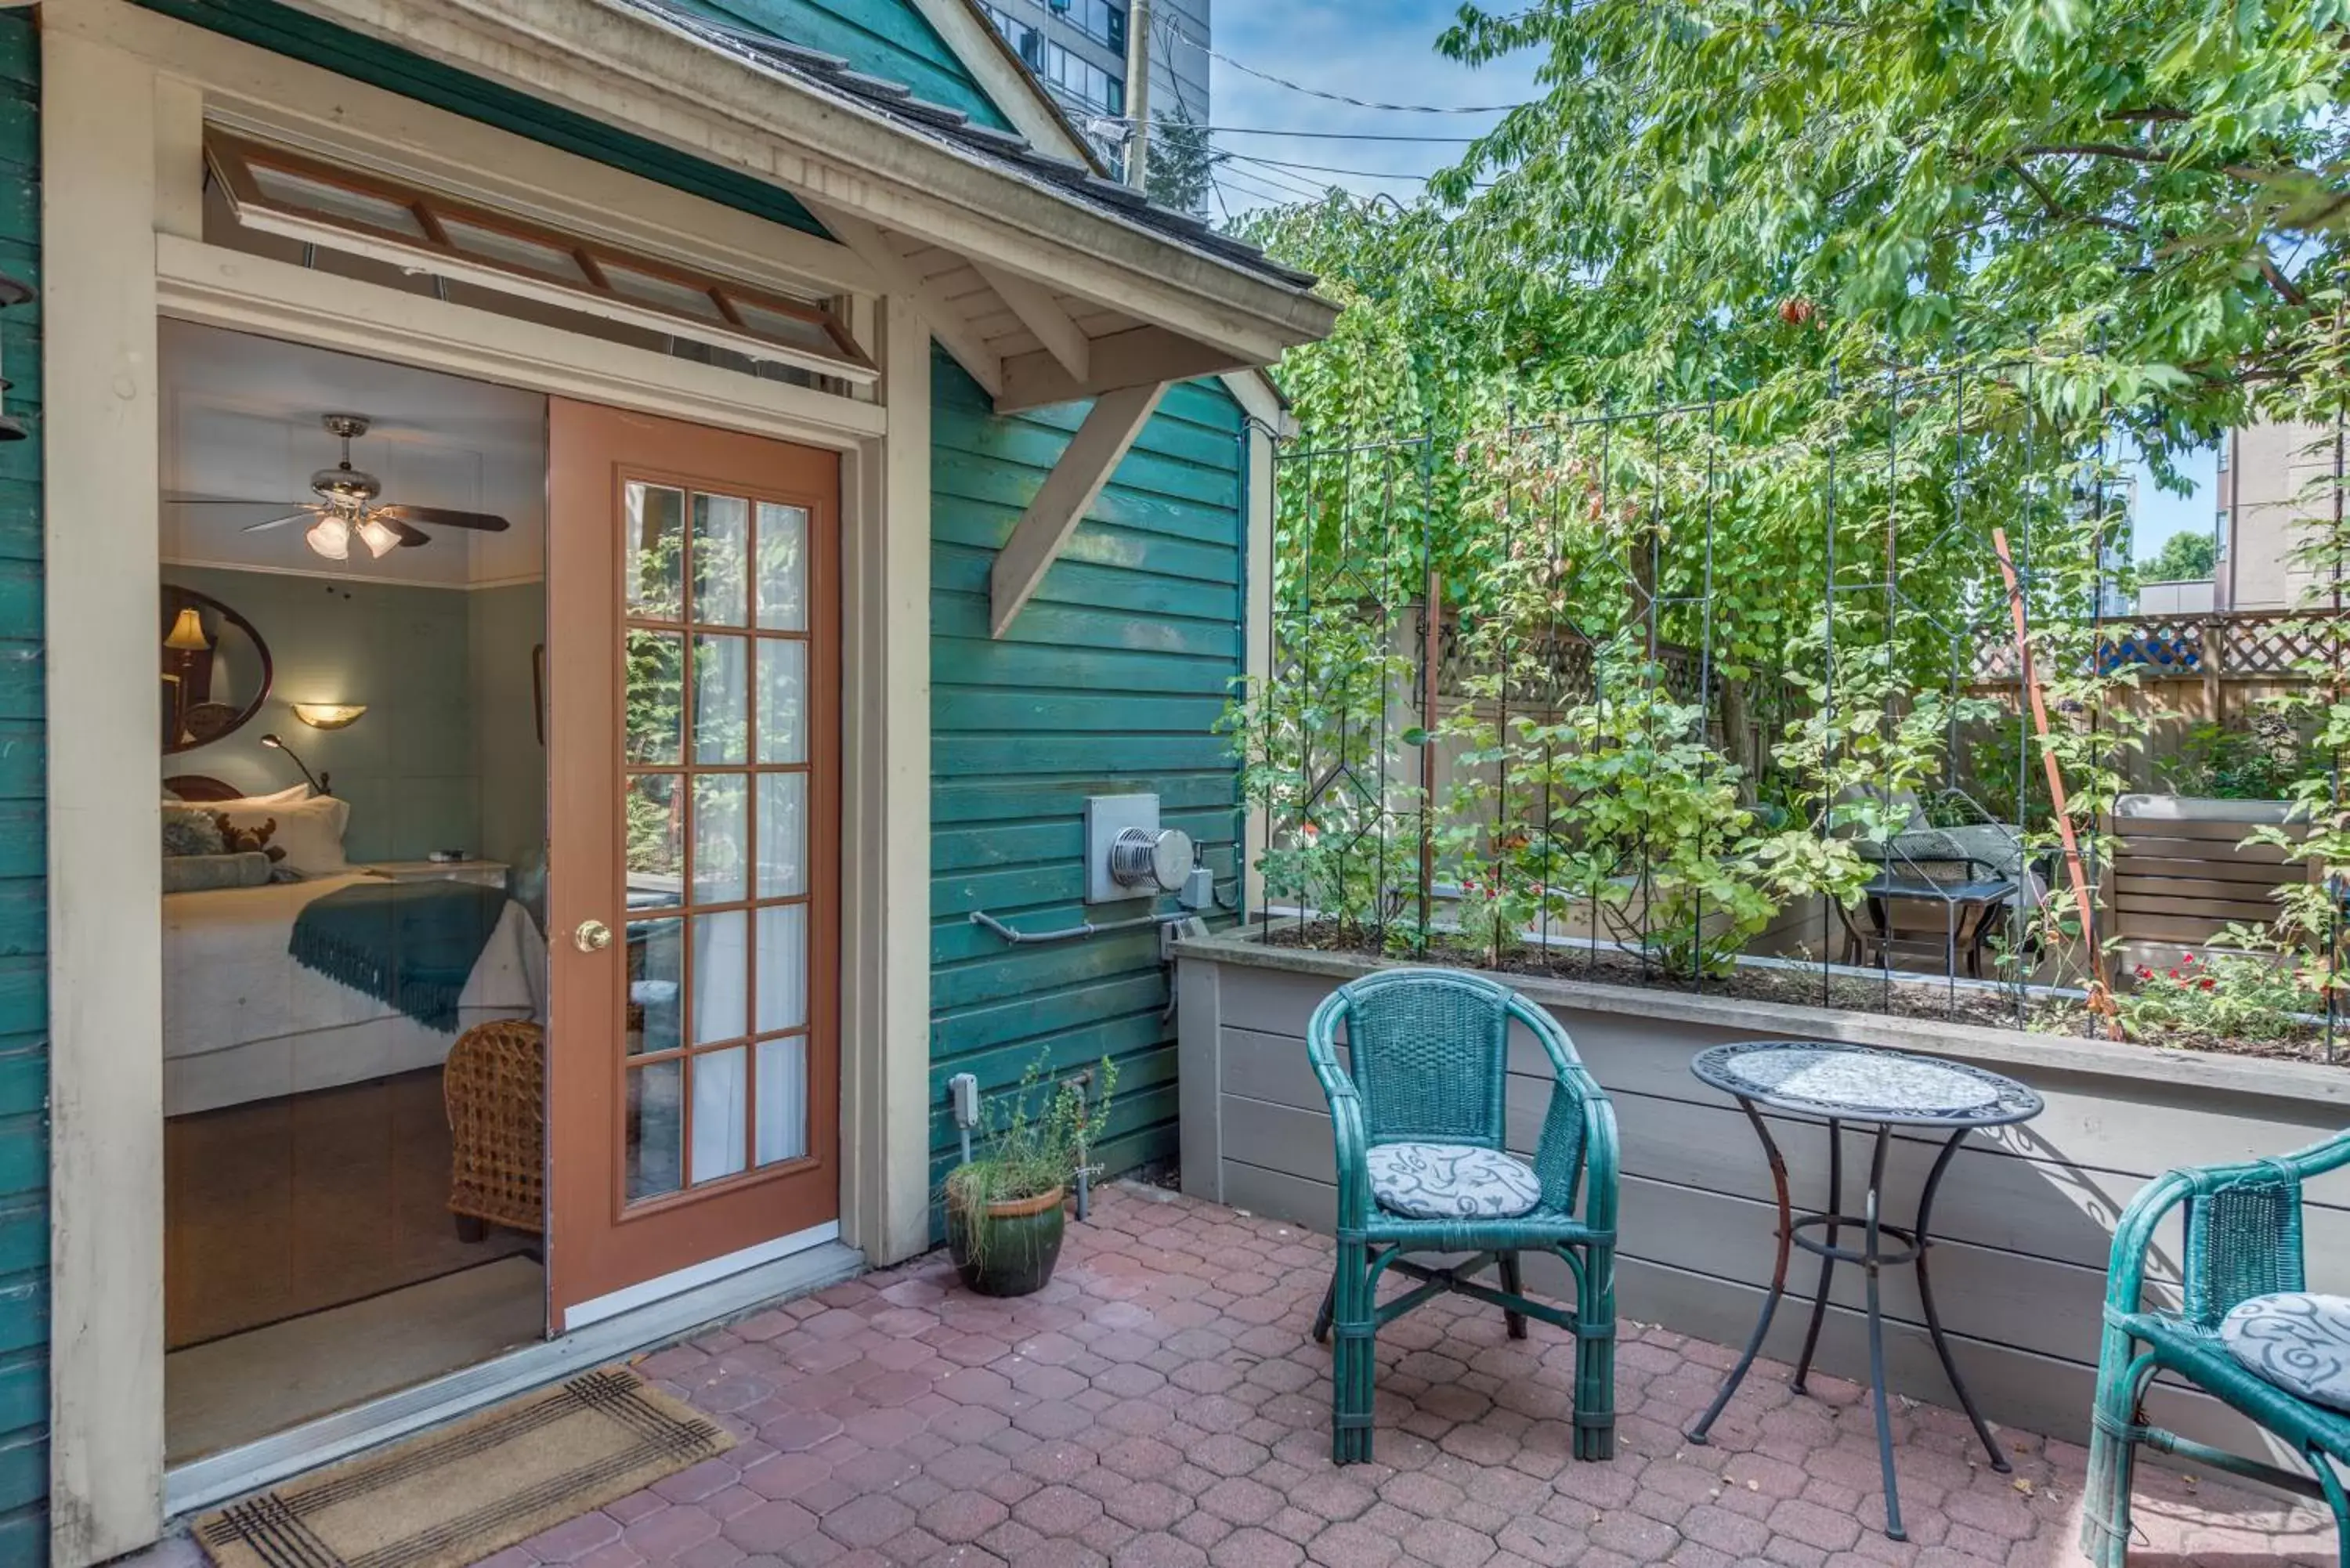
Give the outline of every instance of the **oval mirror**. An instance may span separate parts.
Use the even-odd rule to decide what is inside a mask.
[[[161,708],[161,750],[166,755],[195,749],[231,734],[255,718],[270,691],[274,672],[268,649],[255,628],[233,608],[200,592],[168,585],[161,591],[160,664]]]

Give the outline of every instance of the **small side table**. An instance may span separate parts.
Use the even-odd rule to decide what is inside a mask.
[[[505,889],[510,868],[506,863],[485,859],[439,861],[426,860],[372,862],[362,868],[369,872],[395,881],[407,882],[442,880],[473,883]]]
[[[1930,1341],[1996,1471],[2012,1469],[1960,1376],[1939,1318],[1927,1264],[1930,1212],[1939,1185],[1969,1131],[2027,1121],[2044,1108],[2036,1092],[2000,1074],[1938,1058],[1827,1042],[1756,1041],[1717,1045],[1696,1056],[1691,1070],[1700,1081],[1736,1098],[1763,1145],[1776,1190],[1779,1231],[1773,1275],[1754,1331],[1715,1398],[1687,1436],[1700,1445],[1752,1366],[1767,1336],[1786,1283],[1791,1245],[1820,1257],[1823,1265],[1792,1387],[1802,1393],[1820,1335],[1835,1264],[1847,1262],[1864,1269],[1872,1391],[1885,1497],[1887,1535],[1904,1541],[1888,1420],[1879,1277],[1884,1266],[1913,1265]],[[1828,1209],[1798,1218],[1793,1211],[1785,1161],[1758,1106],[1825,1118],[1830,1144]],[[1950,1133],[1924,1182],[1912,1224],[1900,1228],[1883,1220],[1883,1188],[1892,1131],[1899,1126]],[[1859,1215],[1843,1213],[1842,1127],[1846,1120],[1876,1127],[1865,1205]],[[1860,1231],[1864,1244],[1858,1251],[1836,1243],[1844,1226]]]

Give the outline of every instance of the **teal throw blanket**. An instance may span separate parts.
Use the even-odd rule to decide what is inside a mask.
[[[473,884],[438,880],[361,884],[315,900],[304,908],[294,922],[288,951],[299,964],[386,1003],[429,1028],[450,1033],[457,1029],[459,1000],[507,900],[503,889]]]

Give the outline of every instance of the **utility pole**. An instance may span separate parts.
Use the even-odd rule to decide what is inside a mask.
[[[1126,109],[1130,124],[1126,162],[1126,184],[1139,191],[1146,188],[1150,123],[1149,119],[1150,0],[1131,0],[1128,16]]]

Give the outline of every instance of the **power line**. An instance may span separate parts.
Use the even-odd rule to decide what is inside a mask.
[[[1399,104],[1367,100],[1305,85],[1239,61],[1182,31],[1171,16],[1153,16],[1152,26],[1164,29],[1173,40],[1196,48],[1232,68],[1295,92],[1326,100],[1381,111],[1439,114],[1479,114],[1505,112],[1526,106],[1523,103],[1492,105],[1446,106]]]
[[[1193,125],[1189,128],[1219,135],[1250,135],[1320,140],[1445,144],[1471,144],[1484,139],[1479,136],[1453,136],[1409,133],[1377,133],[1295,130],[1283,128],[1201,125]],[[1133,118],[1126,116],[1100,117],[1119,124],[1130,125]],[[1171,123],[1163,117],[1154,117],[1156,124],[1164,125]]]
[[[1318,130],[1300,130],[1268,127],[1209,126],[1201,129],[1216,134],[1290,137],[1301,139],[1385,142],[1468,144],[1482,140],[1482,137],[1388,133],[1366,133]]]
[[[1425,174],[1404,171],[1354,169],[1264,158],[1248,154],[1226,151],[1220,155],[1224,158],[1272,168],[1358,178],[1411,181],[1424,183],[1435,177],[1434,173]],[[1491,182],[1471,182],[1480,188],[1488,188]]]

